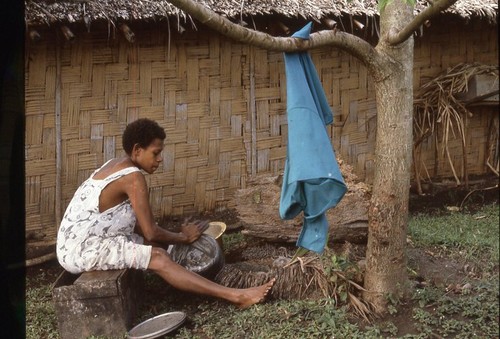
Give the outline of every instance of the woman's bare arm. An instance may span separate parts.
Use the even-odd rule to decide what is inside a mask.
[[[158,226],[154,218],[149,201],[149,193],[146,181],[142,172],[134,172],[123,177],[122,186],[130,201],[136,215],[140,231],[145,239],[149,242],[153,242],[166,244],[179,243],[190,243],[198,239],[207,223],[201,222],[185,223],[182,228],[182,232],[172,232]]]

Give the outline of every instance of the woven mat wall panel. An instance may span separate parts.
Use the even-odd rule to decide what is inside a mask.
[[[165,214],[188,214],[233,206],[232,196],[235,190],[246,186],[247,178],[254,174],[280,174],[283,169],[287,143],[286,84],[282,54],[236,43],[203,29],[198,32],[171,33],[170,39],[167,28],[159,24],[155,26],[133,26],[137,43],[129,44],[116,32],[108,36],[107,29],[87,31],[74,29],[77,38],[75,42],[56,41],[55,30],[42,31],[43,41],[27,44],[26,95],[26,229],[29,235],[54,236],[57,227],[55,194],[58,184],[61,192],[60,209],[62,214],[77,187],[97,167],[110,158],[123,155],[121,148],[121,135],[127,123],[142,117],[154,118],[166,130],[164,161],[156,173],[147,177],[154,214],[158,218]],[[335,49],[321,48],[310,52],[335,115],[334,126],[328,128],[336,154],[352,166],[360,178],[370,183],[373,176],[374,143],[376,131],[376,108],[373,85],[365,67],[352,57]],[[449,30],[432,26],[424,36],[416,40],[414,83],[416,87],[445,68],[464,61],[497,62],[496,32],[486,30],[480,25],[471,24],[466,30],[450,25]],[[60,100],[61,173],[56,177],[56,97]],[[471,173],[484,170],[475,165],[481,161],[470,155]],[[482,137],[480,132],[471,134],[469,143],[477,144]],[[430,146],[424,158],[432,164],[434,152]],[[481,129],[485,123],[482,119],[470,123],[474,128]],[[440,165],[439,175],[448,175],[445,164]],[[58,68],[61,84],[57,86]],[[480,151],[476,157],[485,157]]]
[[[472,21],[463,28],[453,21],[448,23],[450,32],[431,26],[428,33],[415,41],[414,74],[414,88],[416,89],[448,68],[461,63],[472,63],[476,62],[491,65],[498,65],[498,33],[497,29],[486,26],[476,21]],[[494,118],[498,119],[498,107],[494,106],[472,107],[473,116],[468,118],[464,116],[465,126],[468,170],[469,174],[483,174],[488,172],[486,165],[488,129]],[[442,143],[438,142],[437,148],[435,138],[429,138],[422,146],[421,158],[418,165],[422,178],[453,177],[453,171],[446,156],[442,152]],[[461,138],[455,130],[455,136],[448,141],[448,148],[459,179],[463,180],[464,170],[462,164],[463,155]],[[459,30],[461,34],[452,34]],[[441,134],[438,134],[438,140],[441,140]]]

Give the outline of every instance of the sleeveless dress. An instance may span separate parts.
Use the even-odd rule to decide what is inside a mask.
[[[75,274],[87,271],[132,268],[146,270],[149,264],[152,247],[148,245],[143,245],[143,238],[134,232],[136,221],[136,216],[128,199],[117,205],[103,212],[99,212],[99,198],[102,191],[108,184],[126,175],[141,170],[136,167],[128,167],[118,171],[101,180],[92,179],[94,175],[110,161],[94,171],[90,177],[82,183],[75,193],[66,210],[57,235],[57,257],[60,264],[65,270]]]

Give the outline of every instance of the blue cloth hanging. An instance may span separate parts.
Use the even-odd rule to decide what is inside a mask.
[[[302,210],[304,217],[302,229],[296,245],[318,253],[323,252],[328,239],[329,227],[325,212],[330,208],[336,206],[343,197],[347,189],[341,173],[325,126],[333,122],[333,114],[329,106],[322,86],[311,58],[308,52],[284,53],[287,89],[287,103],[288,137],[287,154],[280,200],[279,212],[282,219],[294,219]],[[309,23],[291,37],[309,39],[312,23]]]

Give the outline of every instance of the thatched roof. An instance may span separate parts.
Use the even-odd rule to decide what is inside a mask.
[[[44,25],[59,22],[69,23],[78,22],[89,22],[99,20],[105,20],[114,22],[136,20],[160,20],[169,17],[174,17],[182,21],[191,21],[188,16],[165,0],[25,0],[25,17],[27,25]],[[235,18],[262,15],[266,16],[278,14],[290,18],[302,18],[308,20],[319,20],[326,17],[339,17],[344,15],[373,17],[378,15],[377,2],[373,0],[290,0],[286,1],[280,0],[196,0],[214,11],[229,18]],[[449,8],[447,12],[465,19],[476,17],[486,19],[491,22],[496,22],[498,6],[497,0],[459,0],[456,4]],[[427,0],[416,0],[415,13],[419,12],[429,5]]]

